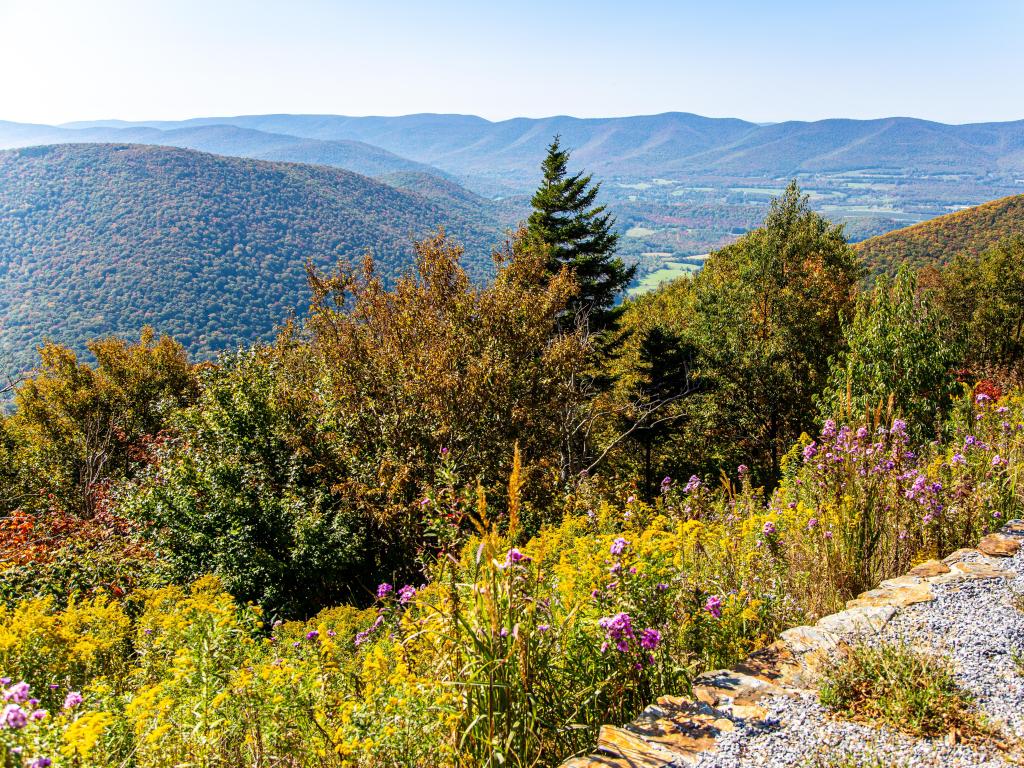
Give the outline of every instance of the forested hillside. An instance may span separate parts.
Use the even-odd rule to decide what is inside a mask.
[[[375,254],[381,275],[390,280],[412,264],[412,242],[443,225],[468,248],[467,269],[478,280],[490,274],[489,250],[501,234],[483,207],[475,208],[464,199],[454,211],[423,195],[409,194],[362,176],[336,169],[229,158],[172,148],[123,145],[61,145],[0,152],[0,347],[5,367],[18,368],[31,360],[34,346],[47,336],[81,351],[87,339],[112,333],[135,334],[144,323],[176,337],[197,357],[272,336],[276,325],[309,304],[305,267],[307,259],[323,267],[342,259],[358,259],[368,249]]]
[[[417,172],[445,176],[442,170],[400,156],[379,147],[353,140],[321,140],[262,131],[230,125],[204,125],[162,130],[144,126],[123,128],[103,127],[73,129],[54,126],[23,124],[0,121],[0,149],[18,148],[36,145],[79,143],[124,143],[171,146],[240,157],[333,166],[369,176],[400,172]]]
[[[1004,198],[943,216],[866,240],[855,246],[871,273],[894,272],[904,263],[916,268],[946,264],[960,253],[976,256],[1007,237],[1015,235],[1024,235],[1024,194]]]

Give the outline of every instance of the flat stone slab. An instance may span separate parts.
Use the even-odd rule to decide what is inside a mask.
[[[624,758],[597,754],[590,755],[571,759],[561,764],[560,768],[633,768],[636,764]]]
[[[639,735],[623,728],[603,724],[600,730],[597,744],[598,750],[626,760],[636,768],[665,768],[679,763],[682,755],[659,744],[650,742]]]
[[[997,533],[986,535],[978,545],[978,550],[987,555],[995,557],[1011,557],[1017,553],[1021,545],[1019,540],[1013,537]]]
[[[958,571],[973,579],[993,579],[997,578],[1012,579],[1017,575],[1013,572],[1000,569],[986,563],[977,561],[970,561],[966,562],[958,562],[953,565],[953,571]]]
[[[1024,520],[1018,519],[1017,519],[1006,522],[1008,523],[1003,527],[1003,531],[1007,533],[1019,533],[1024,534]]]
[[[780,638],[794,654],[802,655],[813,652],[833,653],[841,647],[841,639],[831,632],[819,627],[797,626],[781,632]]]
[[[865,606],[852,608],[824,617],[817,622],[816,626],[835,635],[846,636],[872,635],[880,632],[896,612],[896,607],[889,605],[879,605],[877,606]]]
[[[950,572],[950,567],[945,563],[939,560],[931,559],[916,566],[909,571],[907,575],[923,578],[929,578],[941,575]]]
[[[962,548],[955,551],[949,555],[943,558],[942,562],[948,565],[952,565],[963,560],[967,556],[974,555],[978,553],[976,549],[968,548]]]
[[[783,693],[777,686],[762,679],[733,670],[718,670],[700,675],[693,681],[692,690],[697,699],[711,706],[720,706],[724,702],[730,705],[749,705],[766,696]]]
[[[934,600],[934,595],[930,584],[917,578],[916,583],[910,583],[902,586],[890,587],[884,587],[862,593],[857,598],[847,602],[847,608],[878,606],[890,606],[903,607],[914,604]]]
[[[721,717],[707,720],[682,720],[668,719],[652,720],[642,719],[625,726],[625,730],[642,738],[645,742],[667,749],[676,756],[677,762],[696,762],[700,753],[714,748],[717,736],[724,730],[733,730],[736,726],[726,718]]]

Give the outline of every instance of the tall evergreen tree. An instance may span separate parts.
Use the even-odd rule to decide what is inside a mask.
[[[579,285],[578,294],[570,307],[571,311],[586,312],[590,329],[597,332],[614,328],[619,315],[619,309],[615,307],[616,298],[634,277],[636,266],[627,267],[615,254],[619,235],[613,231],[615,221],[603,205],[594,205],[601,185],[592,181],[592,176],[579,172],[573,175],[568,174],[569,152],[561,147],[560,138],[556,135],[542,164],[543,181],[531,200],[533,211],[528,221],[528,231],[551,248],[551,272],[557,271],[564,265],[571,268]]]
[[[636,368],[637,378],[634,388],[634,396],[642,414],[633,430],[632,438],[643,450],[643,495],[650,500],[654,495],[653,450],[673,429],[681,413],[670,404],[699,390],[693,374],[698,351],[673,331],[660,325],[655,325],[646,331],[640,341]]]

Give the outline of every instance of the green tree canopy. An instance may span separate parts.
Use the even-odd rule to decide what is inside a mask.
[[[619,235],[613,231],[615,221],[602,205],[595,205],[601,185],[580,172],[570,175],[568,171],[570,152],[561,147],[560,138],[556,135],[542,164],[543,180],[531,200],[533,211],[528,221],[529,233],[550,247],[550,271],[557,272],[563,265],[571,268],[578,285],[577,295],[568,309],[586,313],[591,331],[600,331],[613,327],[618,316],[615,305],[618,296],[631,281],[635,273],[635,266],[627,267],[615,254]]]
[[[768,483],[778,476],[781,456],[793,439],[813,427],[816,419],[815,399],[826,383],[830,358],[843,346],[842,319],[851,315],[860,269],[839,225],[833,225],[814,212],[794,182],[781,197],[773,201],[763,226],[710,256],[695,280],[696,303],[692,331],[700,352],[702,375],[711,380],[708,392],[702,396],[710,429],[714,430],[724,461],[731,457],[749,462]]]
[[[916,277],[908,267],[903,267],[892,281],[882,275],[872,290],[859,296],[855,317],[845,330],[846,348],[836,357],[829,383],[821,398],[824,412],[840,419],[858,419],[866,414],[876,420],[882,415],[903,417],[916,429],[918,438],[933,437],[938,426],[951,407],[957,386],[952,374],[959,357],[956,347],[950,344],[943,319],[926,296],[919,292]]]
[[[158,434],[175,408],[193,402],[197,393],[196,377],[182,346],[165,335],[157,339],[151,328],[144,328],[137,343],[131,344],[115,336],[90,342],[87,347],[96,359],[95,367],[80,361],[72,350],[56,344],[44,344],[39,351],[41,362],[38,372],[16,388],[14,414],[7,420],[6,431],[13,444],[26,505],[49,493],[65,510],[91,518],[109,480],[123,478],[147,450],[147,440]]]
[[[948,327],[957,343],[963,346],[966,364],[980,373],[1016,372],[1022,375],[1024,367],[1024,237],[1016,236],[1005,240],[976,257],[965,253],[958,256],[940,274],[940,285],[937,293],[938,305],[950,321]]]

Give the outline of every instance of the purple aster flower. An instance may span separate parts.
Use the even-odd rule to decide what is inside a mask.
[[[808,530],[812,530],[817,527],[819,522],[816,517],[813,517],[808,520],[807,525]]]
[[[867,428],[862,426],[857,429],[856,433],[856,437],[862,440],[866,438],[869,434]]]
[[[895,419],[892,424],[891,433],[896,436],[905,437],[907,425],[905,421],[901,419]]]
[[[955,453],[952,457],[950,461],[951,465],[965,465],[966,463],[965,457],[960,453]]]
[[[1007,465],[1007,460],[1003,458],[997,453],[991,460],[991,466],[994,468]]]
[[[741,476],[745,476],[749,472],[749,468],[744,464],[740,464],[737,469],[738,475]]]
[[[817,452],[817,443],[812,441],[811,443],[806,446],[803,450],[803,457],[805,462],[811,461]]]
[[[977,403],[982,404],[989,402],[992,398],[990,396],[984,393],[978,393],[975,399]]]
[[[510,564],[518,563],[529,559],[521,551],[516,548],[511,548],[508,552],[505,560],[506,566]]]
[[[401,604],[405,604],[412,600],[415,596],[417,591],[413,586],[405,585],[399,591],[399,601]]]
[[[11,701],[18,703],[24,703],[29,697],[30,686],[27,682],[23,681],[11,687],[5,691],[3,696],[4,700]]]
[[[697,490],[701,487],[701,482],[699,478],[695,475],[692,474],[683,490],[687,493],[692,493]]]
[[[305,638],[310,641],[314,641],[318,639],[320,633],[316,630],[312,630],[306,633]]]
[[[11,703],[6,706],[0,715],[0,726],[16,730],[24,727],[28,721],[28,717],[25,711],[17,704]]]
[[[49,758],[45,757],[39,757],[34,760],[28,764],[28,768],[49,768],[52,766],[52,762]]]
[[[764,536],[772,536],[776,534],[777,530],[774,522],[769,520],[765,522],[762,528],[762,532]]]
[[[537,627],[538,632],[544,633],[549,631],[551,627],[547,624],[542,624]]]
[[[382,599],[384,598],[393,591],[392,585],[388,583],[383,583],[378,586],[376,593],[377,599]]]
[[[655,588],[659,591],[664,591],[668,589],[669,585],[665,583],[658,583]]]
[[[826,420],[822,429],[822,436],[828,438],[835,436],[836,432],[836,424],[833,419]]]
[[[711,614],[715,619],[720,619],[722,615],[722,601],[720,597],[716,595],[712,595],[707,600],[704,607],[704,610]]]
[[[665,476],[661,482],[661,487],[663,491],[667,490],[670,485],[671,485],[672,481],[671,477]]]
[[[39,721],[45,719],[49,713],[45,710],[41,709],[36,709],[38,710],[33,711],[30,717],[32,720]]]
[[[610,546],[610,553],[613,555],[620,555],[629,546],[629,542],[625,539],[621,537],[617,537]]]
[[[635,502],[635,496],[631,495],[626,499],[626,504],[631,504]]]
[[[641,647],[647,650],[653,650],[657,648],[662,639],[661,633],[657,630],[652,628],[645,628],[641,634],[640,641]]]

